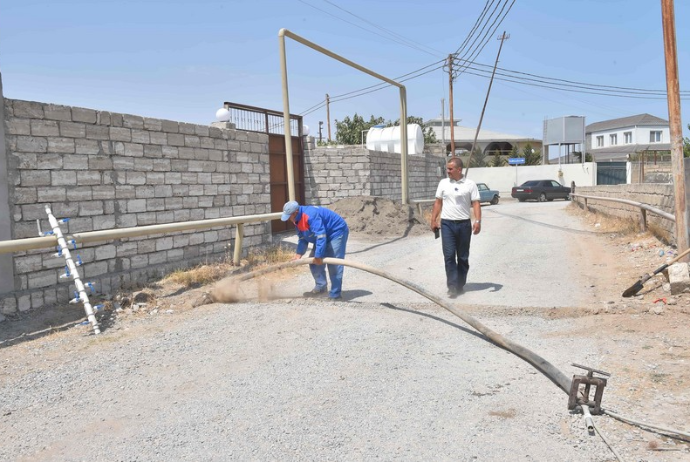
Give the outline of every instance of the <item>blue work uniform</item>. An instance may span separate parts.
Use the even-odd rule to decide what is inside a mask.
[[[309,256],[316,258],[335,258],[344,259],[346,251],[346,246],[349,233],[349,229],[344,219],[336,213],[324,207],[312,206],[300,206],[295,219],[297,227],[298,243],[296,253],[302,256],[306,251],[310,242],[313,246]],[[327,289],[327,281],[325,273],[327,266],[331,284],[329,298],[340,298],[341,296],[344,267],[340,265],[320,265],[311,264],[310,269],[315,281],[315,290],[320,291]]]

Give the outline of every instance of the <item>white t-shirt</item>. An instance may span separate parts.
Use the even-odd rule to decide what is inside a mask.
[[[471,201],[480,201],[480,196],[476,183],[469,179],[463,177],[458,182],[449,178],[442,179],[439,183],[435,197],[443,200],[443,204],[441,212],[441,219],[454,220],[459,220],[470,219],[471,207]]]

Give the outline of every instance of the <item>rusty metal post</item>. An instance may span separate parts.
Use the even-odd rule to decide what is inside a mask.
[[[644,209],[640,209],[640,231],[642,232],[646,232],[647,230],[646,217],[646,210]]]
[[[683,153],[682,124],[680,110],[680,95],[675,26],[674,0],[661,0],[663,33],[666,70],[667,94],[671,143],[672,167],[672,172],[674,183],[674,188],[676,227],[675,225],[677,249],[681,252],[688,248],[689,244],[688,233],[688,211],[686,205],[684,164]],[[687,255],[682,261],[688,261]]]

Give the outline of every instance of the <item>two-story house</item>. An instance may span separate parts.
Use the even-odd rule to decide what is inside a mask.
[[[592,157],[595,162],[617,161],[622,162],[636,158],[639,154],[647,152],[670,152],[670,130],[668,121],[648,114],[641,114],[632,116],[589,124],[585,127],[587,151]]]

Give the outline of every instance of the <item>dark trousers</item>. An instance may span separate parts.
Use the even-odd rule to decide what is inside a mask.
[[[444,258],[448,289],[454,288],[458,290],[462,290],[466,283],[469,269],[469,252],[472,233],[471,221],[469,220],[441,220],[441,228],[442,246]]]

